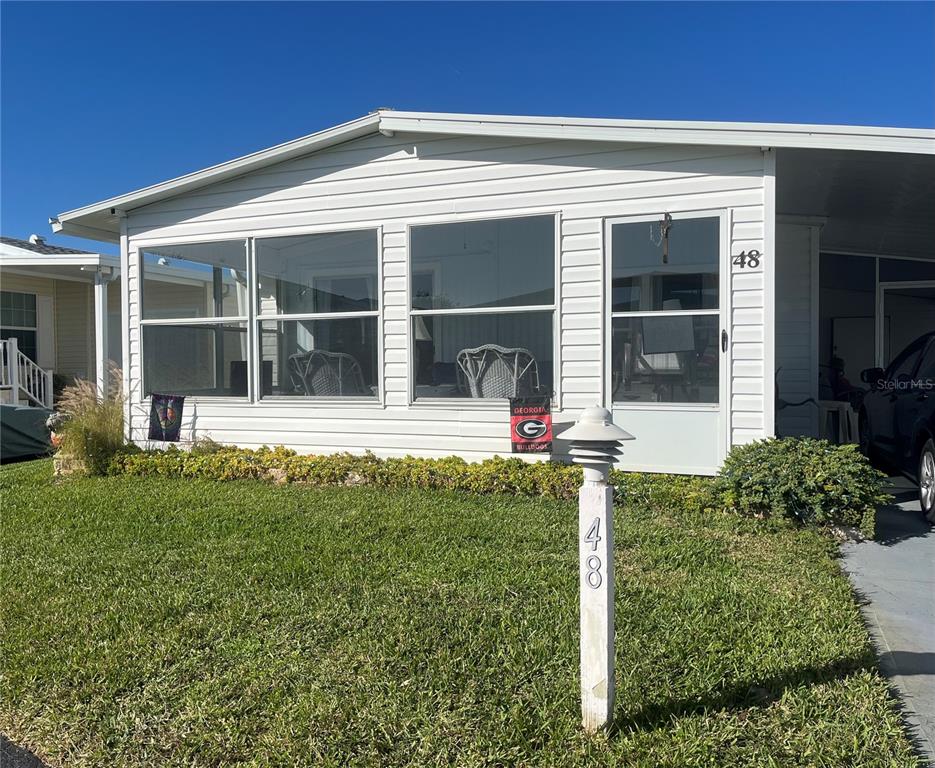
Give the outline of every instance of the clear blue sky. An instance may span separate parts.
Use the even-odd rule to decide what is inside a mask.
[[[49,235],[48,216],[304,135],[387,105],[396,109],[637,118],[776,121],[933,127],[935,115],[935,3],[921,3],[469,3],[263,3],[1,3],[2,75],[0,228],[5,236]],[[55,242],[94,248],[88,241],[52,237]]]

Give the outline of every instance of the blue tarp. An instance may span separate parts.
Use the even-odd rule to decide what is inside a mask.
[[[45,422],[51,412],[44,408],[2,404],[0,408],[0,460],[4,461],[46,454],[51,450],[49,433],[45,426]]]

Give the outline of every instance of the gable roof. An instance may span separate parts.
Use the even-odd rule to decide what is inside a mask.
[[[63,255],[86,254],[91,255],[92,252],[73,248],[50,245],[42,241],[35,243],[25,240],[15,238],[0,236],[0,243],[25,251],[43,255]]]
[[[406,112],[379,110],[361,118],[177,178],[60,214],[50,220],[53,231],[100,240],[116,242],[119,238],[121,216],[130,210],[242,175],[270,165],[315,152],[334,145],[379,132],[391,136],[395,133],[461,134],[546,139],[677,144],[829,149],[935,155],[935,130],[823,125],[678,121],[663,121]]]

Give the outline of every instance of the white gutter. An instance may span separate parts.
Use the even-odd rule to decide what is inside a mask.
[[[119,257],[102,254],[48,254],[17,255],[0,253],[0,267],[44,267],[48,266],[57,267],[109,267],[119,270]]]
[[[596,141],[827,149],[891,152],[935,155],[935,130],[826,125],[668,121],[648,121],[578,118],[442,114],[405,112],[386,112],[381,115],[380,130],[425,133],[481,135],[543,139],[567,139]]]

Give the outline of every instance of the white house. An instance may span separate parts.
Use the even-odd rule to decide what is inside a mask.
[[[860,368],[884,362],[907,340],[935,326],[935,130],[770,124],[674,122],[381,112],[189,175],[61,214],[52,221],[53,231],[120,243],[123,367],[128,389],[127,423],[131,439],[145,443],[150,392],[186,394],[184,434],[246,446],[284,444],[304,452],[373,451],[380,455],[461,456],[478,459],[511,451],[507,392],[550,392],[556,422],[570,422],[586,406],[603,403],[636,439],[626,447],[626,469],[713,473],[732,445],[778,433],[820,433],[832,412],[847,423],[847,381],[858,382]]]
[[[117,257],[49,244],[36,234],[28,240],[0,237],[0,402],[47,407],[52,405],[52,376],[57,373],[66,379],[105,377],[107,359],[120,363],[121,357],[119,262]]]

